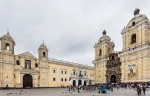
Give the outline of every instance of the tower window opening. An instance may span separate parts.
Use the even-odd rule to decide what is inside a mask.
[[[18,59],[16,62],[17,65],[20,65],[20,61]]]
[[[135,26],[135,22],[134,23],[133,21],[132,26]]]
[[[114,60],[114,56],[112,56],[112,60]]]
[[[10,46],[7,42],[6,45],[6,50],[10,50]]]
[[[46,57],[46,53],[44,51],[43,53],[43,57],[45,58]]]
[[[103,55],[102,54],[102,50],[100,48],[99,52],[99,56]]]
[[[134,43],[136,43],[136,34],[132,34],[131,37],[131,44]]]
[[[38,63],[35,63],[35,67],[38,67]]]

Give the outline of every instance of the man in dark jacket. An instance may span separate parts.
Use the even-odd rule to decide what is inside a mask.
[[[138,96],[142,95],[141,94],[141,89],[138,85],[137,90],[137,92]]]
[[[145,95],[146,88],[143,86],[142,90],[143,88],[143,94]]]

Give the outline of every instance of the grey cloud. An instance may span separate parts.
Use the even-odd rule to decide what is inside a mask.
[[[49,57],[67,60],[71,61],[85,64],[92,65],[92,61],[94,58],[94,50],[93,46],[102,35],[102,31],[106,28],[107,33],[115,43],[115,50],[122,50],[122,40],[121,31],[128,22],[133,16],[133,12],[135,8],[140,8],[142,14],[146,14],[149,19],[150,17],[150,13],[148,12],[150,1],[148,0],[92,0],[36,0],[1,0],[0,3],[0,36],[6,34],[6,30],[9,29],[11,35],[16,42],[15,51],[16,54],[22,53],[28,51],[37,57],[38,57],[38,48],[43,41],[43,39],[49,50]]]

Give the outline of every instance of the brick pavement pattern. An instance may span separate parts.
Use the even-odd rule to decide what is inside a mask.
[[[16,89],[4,90],[0,90],[0,96],[137,96],[137,94],[135,90],[133,89],[125,89],[127,90],[119,89],[120,90],[114,89],[114,91],[112,92],[110,92],[108,90],[107,94],[104,94],[98,93],[98,90],[90,92],[91,93],[87,93],[87,91],[82,91],[79,93],[77,93],[77,89],[75,92],[70,92],[69,93],[68,88],[46,88],[48,89],[42,88],[44,89]],[[150,96],[150,91],[146,91],[146,95],[145,96]],[[20,95],[20,90],[24,90],[21,93]],[[141,96],[144,96],[143,93]]]

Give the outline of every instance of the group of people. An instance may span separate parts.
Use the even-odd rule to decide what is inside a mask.
[[[69,91],[74,92],[75,92],[75,89],[78,89],[78,94],[80,91],[82,87],[84,91],[84,86],[78,85],[80,86],[74,86],[70,85],[69,87]]]
[[[107,93],[107,91],[109,91],[113,92],[113,88],[116,88],[118,91],[121,87],[121,89],[126,90],[127,88],[136,90],[138,95],[139,96],[143,93],[143,95],[145,95],[146,89],[147,87],[148,89],[148,85],[145,83],[121,83],[119,84],[115,83],[113,84],[103,84],[93,85],[97,88],[95,89],[98,89],[98,93]],[[88,93],[91,92],[91,86],[87,86],[87,87],[81,85],[77,86],[74,86],[70,85],[69,87],[69,91],[71,91],[75,92],[75,89],[78,89],[78,93],[80,93],[81,88],[83,90],[87,90]]]
[[[144,96],[146,91],[146,86],[145,86],[141,84],[140,83],[137,87],[137,92],[138,96],[140,96],[143,90],[143,92]]]

